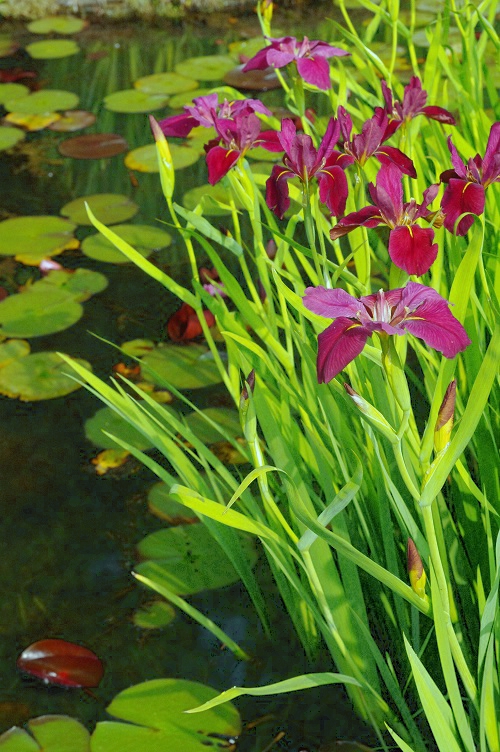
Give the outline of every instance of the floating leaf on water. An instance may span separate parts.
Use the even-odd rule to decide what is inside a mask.
[[[39,114],[38,115],[18,113],[19,112],[10,112],[5,116],[4,121],[20,126],[26,130],[32,132],[42,130],[50,126],[60,119],[60,115],[56,112]]]
[[[48,34],[52,32],[63,34],[73,34],[82,31],[88,24],[83,20],[74,16],[64,15],[58,16],[48,16],[44,18],[38,19],[28,24],[27,28],[31,33],[40,34]]]
[[[50,125],[49,128],[54,131],[61,132],[70,132],[80,130],[91,125],[96,121],[96,117],[93,113],[83,110],[67,110],[61,114],[57,122]]]
[[[4,34],[0,34],[0,57],[7,57],[12,55],[18,50],[20,46],[18,42],[13,39],[10,35]]]
[[[191,76],[201,81],[221,81],[225,74],[234,67],[234,61],[231,57],[223,55],[210,55],[208,56],[192,57],[176,64],[175,68],[176,72],[184,76]]]
[[[229,203],[231,196],[228,190],[221,185],[221,182],[213,186],[209,185],[196,187],[186,192],[183,197],[182,202],[184,207],[190,210],[194,210],[198,204],[201,204],[204,216],[223,216],[231,212],[231,208]],[[236,208],[242,208],[240,203],[236,198],[235,202]]]
[[[88,300],[91,296],[100,292],[106,288],[108,284],[107,278],[101,273],[92,270],[81,268],[74,270],[55,270],[51,271],[44,277],[31,286],[30,292],[57,288],[71,295],[76,301],[81,302]]]
[[[159,530],[146,536],[137,546],[139,555],[158,564],[161,571],[162,584],[174,593],[182,595],[190,595],[204,590],[220,588],[238,581],[239,576],[229,559],[204,524],[171,527]],[[239,541],[242,553],[248,561],[255,563],[257,557],[254,541],[249,537],[241,535]],[[134,570],[141,573],[141,563]]]
[[[18,339],[12,339],[0,344],[0,368],[1,368],[7,365],[11,362],[27,355],[30,353],[30,346],[27,341]]]
[[[0,83],[0,105],[7,101],[11,101],[17,98],[27,96],[30,92],[29,88],[22,84],[16,83]]]
[[[17,666],[19,670],[37,678],[42,679],[45,683],[68,687],[97,687],[103,677],[103,665],[97,655],[87,648],[80,645],[59,639],[43,639],[32,644],[22,652],[17,660]]]
[[[155,344],[152,340],[140,339],[134,339],[136,340],[129,341],[122,344],[120,348],[125,354],[134,357],[141,357],[155,349]]]
[[[12,398],[18,398],[23,401],[37,401],[55,398],[66,395],[80,388],[82,386],[68,374],[70,370],[66,362],[56,352],[40,352],[25,355],[14,360],[4,367],[0,368],[0,393]],[[90,364],[83,360],[75,359],[79,364],[91,370]]]
[[[125,164],[128,169],[135,170],[141,172],[159,172],[158,158],[157,153],[156,144],[155,143],[140,147],[129,152],[125,158]],[[179,170],[192,165],[199,159],[200,153],[197,149],[188,144],[182,144],[170,143],[169,145],[174,169]]]
[[[4,103],[5,110],[19,112],[26,114],[39,114],[50,113],[59,110],[65,110],[77,108],[79,97],[71,91],[44,89],[22,97],[17,97]]]
[[[97,134],[89,134],[73,137],[62,141],[58,146],[58,150],[63,156],[81,159],[97,159],[113,157],[128,150],[128,143],[123,137],[117,134],[109,133],[99,133]]]
[[[118,91],[108,95],[104,99],[104,106],[110,111],[129,114],[150,112],[165,107],[169,100],[169,96],[162,94],[149,94],[138,89],[130,89]]]
[[[116,469],[124,466],[131,455],[128,451],[121,449],[105,449],[91,460],[91,464],[95,466],[95,471],[100,477],[111,471],[116,471]]]
[[[44,40],[28,44],[25,49],[32,58],[37,59],[56,59],[71,56],[79,52],[80,48],[76,42],[72,40]]]
[[[136,626],[145,629],[156,629],[165,627],[175,619],[176,613],[174,608],[168,603],[162,600],[156,600],[135,611],[133,615],[133,621]]]
[[[18,128],[5,126],[7,127],[0,127],[0,151],[6,150],[12,148],[16,144],[21,141],[25,138],[25,133]]]
[[[187,345],[161,344],[154,350],[143,357],[142,362],[143,367],[142,371],[144,379],[160,386],[164,386],[164,381],[168,382],[178,389],[194,389],[221,382],[221,376],[209,350],[204,345],[191,343]]]
[[[38,265],[41,260],[49,256],[57,255],[67,248],[77,248],[79,244],[72,235],[77,226],[66,219],[60,217],[48,215],[40,215],[11,218],[0,222],[0,255],[14,255],[17,260],[29,265]]]
[[[46,715],[29,720],[27,725],[33,736],[23,729],[15,726],[0,736],[0,750],[7,752],[63,752],[63,750],[71,750],[71,752],[90,752],[90,733],[76,720],[68,716],[60,715]]]
[[[242,62],[243,59],[248,60],[259,52],[265,45],[263,42],[262,36],[258,36],[252,38],[233,42],[229,44],[228,48],[229,52],[238,62]]]
[[[271,67],[263,70],[252,70],[247,72],[243,72],[244,65],[239,65],[226,73],[223,80],[227,84],[237,89],[248,91],[265,91],[280,88],[281,84],[275,72]]]
[[[186,76],[171,72],[166,72],[149,75],[138,79],[133,83],[135,88],[147,94],[156,95],[166,95],[177,94],[181,92],[186,92],[198,88],[198,81]]]
[[[232,408],[224,407],[211,407],[203,410],[200,413],[196,412],[189,413],[185,418],[187,424],[190,429],[204,444],[211,444],[225,439],[225,434],[233,438],[243,435],[238,411]],[[209,419],[221,427],[222,433],[214,427],[205,419]]]
[[[208,94],[213,90],[210,88],[197,88],[197,89],[179,93],[171,97],[169,101],[169,107],[173,109],[180,109],[187,105],[191,105],[194,99]]]
[[[153,485],[148,494],[148,506],[151,513],[162,519],[168,521],[171,525],[190,524],[199,522],[199,519],[190,509],[173,498],[169,491],[169,487],[163,482],[158,482]]]
[[[171,236],[163,230],[145,225],[122,224],[114,226],[113,230],[117,235],[135,248],[138,252],[147,257],[154,251],[171,245]],[[99,233],[86,237],[82,244],[81,248],[84,254],[93,259],[104,262],[117,264],[130,263],[129,259],[121,252],[107,239]]]
[[[104,407],[99,410],[89,419],[85,423],[84,428],[87,439],[97,446],[106,449],[123,449],[120,445],[102,432],[105,431],[128,443],[136,448],[144,451],[152,448],[153,444],[146,437],[109,407]],[[151,409],[143,402],[141,405],[149,412]],[[169,407],[165,406],[160,409],[169,410],[173,409]]]
[[[217,691],[200,683],[177,679],[155,679],[128,688],[116,696],[107,708],[108,714],[128,723],[107,721],[98,723],[92,735],[92,752],[116,752],[128,749],[137,752],[164,752],[168,750],[181,750],[185,752],[200,752],[205,749],[215,749],[214,745],[221,741],[209,733],[236,737],[241,731],[240,717],[234,705],[227,703],[205,712],[201,717],[183,712],[217,696]]]
[[[39,292],[26,292],[12,295],[0,302],[0,334],[9,337],[32,337],[48,335],[68,328],[78,321],[83,314],[83,308],[73,297],[55,287],[53,290],[46,290]]]
[[[110,225],[126,221],[134,216],[140,207],[125,195],[106,193],[84,196],[73,200],[64,205],[60,211],[62,215],[79,225],[92,225],[87,213],[85,204],[87,202],[92,212],[99,220],[107,225]],[[0,243],[0,254],[1,252],[1,241]]]

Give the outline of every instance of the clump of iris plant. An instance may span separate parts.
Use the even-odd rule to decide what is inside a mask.
[[[386,140],[404,124],[420,115],[450,125],[456,125],[455,117],[447,110],[438,106],[427,106],[427,92],[422,89],[422,83],[418,77],[413,76],[404,90],[402,103],[393,99],[393,93],[385,81],[380,82],[385,103],[384,110],[389,118],[389,123],[383,138]]]
[[[409,333],[424,340],[428,345],[448,358],[453,358],[471,343],[463,326],[450,312],[448,302],[433,289],[415,282],[410,282],[404,287],[356,298],[341,289],[327,289],[321,286],[306,288],[303,300],[305,307],[314,313],[334,321],[318,337],[317,377],[319,383],[328,383],[361,353],[369,336],[376,332],[383,336]]]

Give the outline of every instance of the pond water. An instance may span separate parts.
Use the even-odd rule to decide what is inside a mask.
[[[163,630],[141,630],[131,622],[134,609],[153,598],[133,582],[129,573],[136,559],[135,544],[147,533],[164,526],[147,511],[146,495],[156,478],[140,467],[120,477],[98,477],[91,462],[98,450],[85,439],[83,424],[101,405],[82,388],[67,397],[26,403],[0,396],[0,465],[3,569],[0,604],[0,675],[3,681],[0,702],[0,732],[31,717],[46,713],[68,713],[91,727],[106,716],[105,707],[116,692],[132,684],[156,677],[177,677],[202,681],[221,690],[235,684],[262,684],[310,670],[300,647],[275,613],[277,643],[270,643],[263,635],[246,595],[238,585],[194,596],[191,601],[256,657],[250,665],[237,662],[210,634],[182,615]],[[259,33],[252,17],[238,20],[221,18],[207,27],[153,28],[141,25],[102,27],[93,24],[77,36],[82,52],[59,60],[34,61],[21,50],[14,59],[0,58],[0,69],[15,66],[36,71],[41,87],[74,91],[81,97],[79,107],[95,113],[98,121],[84,133],[111,132],[125,137],[131,149],[152,143],[146,114],[118,114],[102,107],[105,94],[130,87],[138,77],[169,70],[180,60],[198,55],[225,54],[229,42]],[[154,225],[166,215],[157,174],[131,173],[121,155],[105,160],[78,160],[61,157],[56,145],[69,135],[42,131],[30,136],[11,153],[0,155],[1,219],[21,214],[58,214],[63,204],[77,197],[97,193],[126,194],[141,207],[133,221]],[[91,268],[107,275],[108,288],[84,303],[84,316],[77,325],[56,334],[30,340],[32,351],[57,350],[88,360],[97,374],[106,378],[119,358],[115,350],[93,334],[118,344],[135,338],[166,339],[165,324],[178,302],[131,264],[115,265],[92,261],[76,249],[57,258],[67,267]],[[367,738],[361,724],[349,712],[340,688],[304,693],[284,700],[244,701],[238,704],[246,721],[274,712],[274,720],[260,728],[248,748],[263,749],[281,728],[287,737],[274,748],[296,750],[302,744],[314,750],[319,743],[342,738]],[[94,699],[81,692],[46,687],[21,678],[15,667],[16,656],[31,642],[47,637],[57,637],[88,645],[105,661],[106,673]],[[177,240],[153,259],[181,282],[189,279],[180,244]],[[207,181],[204,159],[177,174],[178,195]],[[0,285],[10,278],[20,282],[34,269],[5,263],[0,270]],[[35,38],[22,27],[6,28],[23,46]],[[279,104],[279,95],[272,91],[262,95],[265,104]],[[322,34],[301,21],[301,32],[320,39]],[[280,27],[290,31],[292,20],[284,18]],[[91,230],[79,227],[78,236],[82,239]],[[172,111],[165,109],[153,113],[159,118]],[[319,671],[331,668],[318,662]]]

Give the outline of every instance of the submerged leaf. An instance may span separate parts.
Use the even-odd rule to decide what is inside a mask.
[[[107,434],[111,434],[119,439],[136,448],[143,451],[151,449],[153,445],[151,441],[110,407],[105,407],[100,409],[90,418],[85,423],[84,428],[87,439],[97,446],[106,449],[122,449],[122,447]],[[145,409],[150,413],[150,408],[143,403]],[[161,406],[165,410],[173,410],[167,406]]]
[[[174,620],[176,615],[175,609],[169,604],[162,600],[155,600],[149,604],[135,611],[133,615],[133,621],[136,626],[145,629],[158,629],[166,626]]]
[[[170,245],[172,239],[168,233],[158,228],[145,225],[121,224],[113,228],[116,234],[134,247],[140,253],[146,258],[153,252]],[[122,253],[107,239],[99,233],[87,237],[82,244],[82,250],[85,255],[99,261],[118,264],[130,263],[129,259]]]
[[[96,134],[89,134],[73,137],[62,141],[58,146],[58,151],[64,156],[80,159],[97,159],[113,157],[128,150],[128,143],[122,136],[111,133],[100,133]]]
[[[190,511],[191,510],[173,498],[169,491],[169,487],[163,482],[158,482],[153,485],[148,494],[148,506],[150,511],[158,517],[167,521],[172,525],[188,524],[197,523],[200,519]]]

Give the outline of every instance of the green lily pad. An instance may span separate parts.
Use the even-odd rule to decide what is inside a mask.
[[[48,16],[44,18],[38,19],[28,24],[27,28],[31,33],[40,34],[48,34],[54,32],[62,34],[72,34],[77,33],[84,29],[87,25],[85,21],[79,18],[72,16],[64,16]]]
[[[99,293],[107,287],[108,281],[104,275],[95,271],[82,268],[79,268],[73,271],[67,270],[52,270],[44,277],[32,285],[30,292],[36,291],[51,290],[55,288],[59,289],[67,293],[71,296],[78,302],[83,302],[89,299],[93,295]]]
[[[27,45],[25,49],[32,58],[37,59],[56,59],[71,56],[78,53],[80,49],[77,43],[72,40],[42,40]]]
[[[107,708],[108,714],[128,723],[99,722],[92,736],[92,752],[124,752],[129,749],[135,752],[163,752],[167,750],[187,752],[203,752],[214,747],[221,740],[208,734],[236,736],[241,732],[241,722],[237,709],[229,702],[198,715],[183,712],[217,696],[217,691],[200,683],[177,679],[155,679],[131,687],[118,694]]]
[[[6,34],[0,34],[0,57],[6,57],[14,54],[18,50],[20,46],[18,42],[13,39],[10,35]]]
[[[0,104],[2,104],[6,101],[13,100],[17,98],[27,96],[30,92],[29,88],[22,84],[9,82],[10,83],[0,83]]]
[[[55,287],[53,290],[33,291],[12,295],[0,302],[0,333],[7,337],[32,337],[48,335],[65,329],[71,326],[83,316],[83,308],[73,297]]]
[[[167,521],[172,525],[185,524],[189,522],[197,521],[198,519],[190,509],[173,498],[169,491],[168,485],[163,482],[158,482],[153,485],[148,494],[148,506],[150,511],[156,516]]]
[[[176,594],[188,595],[211,589],[215,589],[237,582],[239,577],[231,562],[210,533],[205,524],[185,525],[162,529],[148,535],[138,544],[137,549],[140,556],[159,566],[156,570],[155,581],[161,576],[161,584]],[[256,561],[256,552],[253,538],[240,536],[240,543],[243,555],[252,561]],[[143,564],[139,564],[134,570],[142,573]]]
[[[29,354],[31,349],[29,344],[27,341],[18,339],[12,339],[0,344],[0,368],[1,368],[7,365],[11,362]]]
[[[79,97],[71,91],[44,89],[22,97],[16,97],[3,103],[6,110],[18,113],[31,114],[40,114],[63,110],[74,109],[78,105]]]
[[[130,89],[115,92],[108,95],[104,98],[104,106],[110,111],[129,114],[150,112],[165,107],[169,101],[169,97],[163,94],[149,94],[138,89]]]
[[[140,339],[134,339],[136,340],[129,341],[122,344],[120,348],[123,352],[123,353],[132,357],[141,357],[155,349],[155,345],[152,340]]]
[[[115,224],[126,221],[134,216],[137,212],[139,208],[137,204],[130,200],[127,196],[119,194],[104,193],[85,196],[73,200],[64,205],[60,211],[62,215],[79,225],[91,225],[85,205],[87,202],[95,217],[107,225]]]
[[[68,716],[58,715],[45,715],[30,720],[27,725],[33,737],[24,729],[17,727],[12,728],[0,736],[0,749],[4,752],[69,752],[90,752],[90,733],[76,720]]]
[[[196,187],[186,192],[183,197],[182,202],[184,207],[190,210],[194,210],[198,204],[201,204],[204,216],[223,216],[230,213],[231,209],[229,204],[230,194],[219,182],[213,186],[209,185]],[[235,200],[236,208],[243,208],[236,198]]]
[[[84,428],[87,439],[97,446],[104,449],[123,448],[111,438],[102,432],[105,431],[128,443],[136,448],[144,451],[152,448],[152,444],[146,437],[109,407],[104,407],[99,410],[89,419],[85,423]],[[173,410],[167,406],[161,406],[165,410]]]
[[[209,349],[200,344],[191,343],[187,345],[161,344],[153,351],[145,355],[142,359],[142,373],[145,379],[162,387],[164,380],[180,389],[193,389],[218,383],[222,380]]]
[[[175,609],[167,602],[160,600],[156,600],[151,603],[135,611],[133,615],[133,621],[136,626],[145,629],[155,629],[165,627],[175,619],[176,613]]]
[[[242,430],[239,417],[239,413],[234,409],[225,407],[211,407],[201,411],[201,413],[193,412],[189,414],[185,418],[188,426],[198,438],[206,444],[209,444],[224,440],[228,436],[235,438],[242,435]],[[208,419],[220,426],[222,433],[214,427],[208,423],[206,419]]]
[[[180,109],[187,105],[191,105],[194,99],[208,94],[213,90],[210,88],[198,88],[198,89],[181,92],[171,97],[169,101],[169,107],[173,109]]]
[[[146,258],[153,252],[171,244],[171,236],[163,230],[145,225],[133,225],[124,224],[115,226],[113,230],[117,235],[135,248],[139,252]],[[98,233],[86,238],[83,242],[81,248],[85,255],[99,261],[118,264],[130,263],[128,258],[122,253],[107,239],[102,234]]]
[[[170,72],[164,72],[150,75],[140,78],[134,82],[134,87],[142,92],[153,95],[161,94],[166,95],[176,94],[193,90],[198,88],[198,82],[192,78]]]
[[[229,52],[238,63],[241,59],[249,59],[255,55],[267,45],[263,41],[262,36],[261,36],[251,38],[230,43],[228,47]]]
[[[125,158],[125,164],[128,169],[135,170],[141,172],[159,172],[158,159],[156,145],[155,143],[136,148],[128,153]],[[169,145],[174,169],[179,170],[192,165],[200,158],[200,152],[195,148],[188,144],[180,144],[170,143]]]
[[[25,138],[25,133],[21,129],[14,127],[4,126],[6,127],[0,127],[0,152],[12,148],[16,144],[21,141]]]
[[[82,386],[68,374],[71,370],[57,352],[39,352],[21,357],[17,359],[0,369],[0,393],[12,398],[18,398],[22,401],[37,401],[55,398],[66,395],[78,389]],[[90,364],[84,360],[75,359],[79,364],[91,370]]]
[[[234,61],[231,57],[223,55],[210,55],[190,58],[176,64],[175,69],[177,73],[186,76],[191,76],[201,81],[218,81],[222,79],[226,73],[234,67]]]
[[[14,255],[17,260],[30,265],[37,265],[44,258],[58,254],[67,248],[78,247],[78,243],[72,235],[77,226],[66,219],[60,217],[47,215],[10,218],[0,222],[0,255]]]

